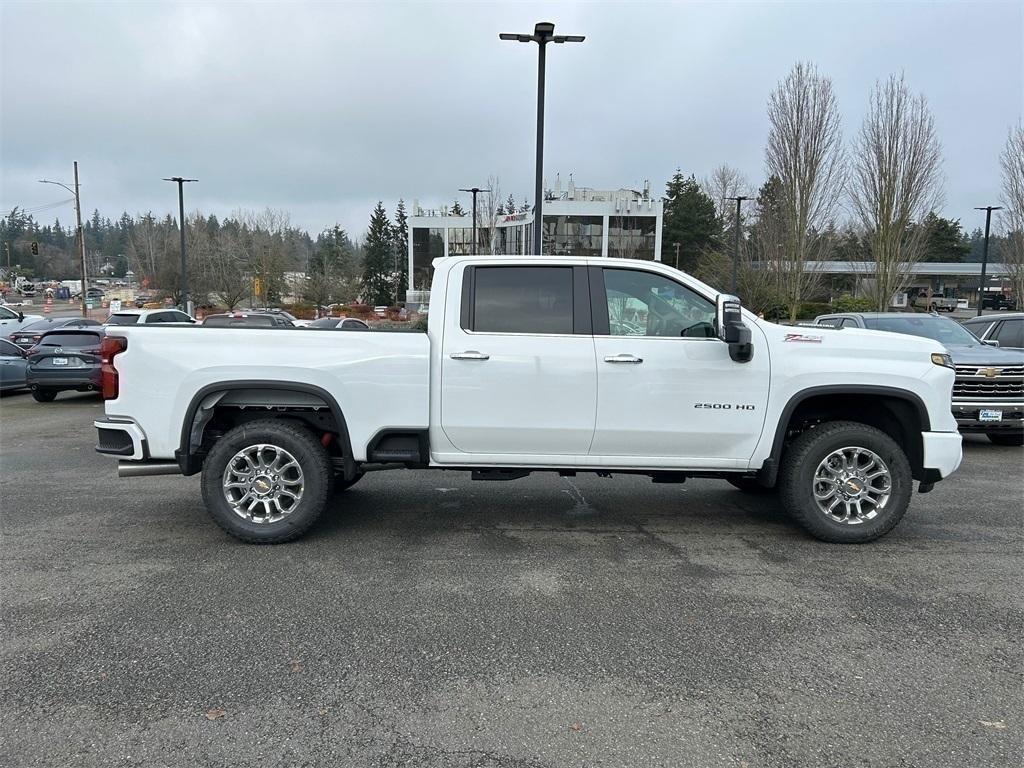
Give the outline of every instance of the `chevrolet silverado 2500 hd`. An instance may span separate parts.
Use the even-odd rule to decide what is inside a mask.
[[[427,333],[340,334],[309,329],[110,326],[102,352],[106,417],[98,422],[98,451],[118,457],[121,476],[202,473],[202,494],[212,518],[231,535],[256,544],[296,539],[316,521],[333,491],[346,489],[371,470],[399,467],[472,471],[474,479],[511,480],[535,471],[649,474],[658,483],[717,476],[747,491],[778,489],[784,506],[809,533],[828,542],[865,542],[885,534],[899,522],[909,504],[915,479],[923,492],[958,468],[962,442],[949,407],[954,371],[948,355],[936,341],[874,332],[778,326],[744,311],[737,300],[661,263],[603,258],[456,256],[435,260]]]

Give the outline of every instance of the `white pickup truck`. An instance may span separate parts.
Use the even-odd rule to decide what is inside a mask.
[[[814,537],[833,542],[867,542],[892,530],[908,508],[915,479],[923,493],[956,470],[961,460],[961,439],[949,408],[954,372],[949,356],[936,341],[871,331],[784,327],[767,322],[740,308],[739,301],[661,263],[601,258],[456,256],[435,260],[428,331],[352,333],[311,329],[108,326],[102,359],[106,418],[96,422],[99,452],[119,457],[120,476],[200,473],[207,511],[226,532],[251,543],[277,543],[297,538],[317,520],[332,493],[350,487],[369,471],[395,468],[469,470],[479,480],[512,480],[536,471],[648,474],[655,482],[681,482],[690,477],[719,477],[751,493],[778,489],[783,505]]]

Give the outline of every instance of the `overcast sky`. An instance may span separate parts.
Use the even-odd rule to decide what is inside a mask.
[[[1010,125],[1021,118],[1024,95],[1024,2],[674,3],[485,4],[433,3],[197,3],[181,4],[15,3],[0,4],[0,209],[37,206],[63,199],[60,189],[35,183],[40,177],[71,181],[73,159],[81,164],[83,209],[115,218],[122,212],[176,212],[175,188],[160,177],[185,174],[201,181],[187,187],[187,207],[222,216],[238,208],[280,208],[313,234],[337,222],[362,237],[373,203],[382,198],[390,213],[399,196],[427,207],[451,202],[460,187],[483,186],[491,173],[500,177],[502,192],[532,198],[537,46],[498,41],[499,31],[531,31],[536,20],[553,20],[557,32],[587,35],[586,43],[551,47],[548,57],[545,171],[549,183],[572,172],[578,185],[600,188],[640,187],[647,178],[658,195],[676,166],[701,178],[723,161],[741,169],[756,187],[763,179],[767,95],[797,59],[812,61],[834,81],[848,139],[857,131],[875,80],[902,70],[910,86],[928,97],[944,148],[947,214],[973,229],[982,219],[973,207],[998,201],[998,158]],[[40,215],[72,222],[71,206]]]

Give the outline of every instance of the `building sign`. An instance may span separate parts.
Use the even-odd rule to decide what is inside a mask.
[[[526,221],[528,217],[532,215],[528,212],[522,212],[513,214],[506,215],[501,218],[501,223],[513,223]]]

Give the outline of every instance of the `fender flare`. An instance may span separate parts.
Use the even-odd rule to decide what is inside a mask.
[[[201,404],[209,395],[243,389],[261,389],[288,390],[313,395],[323,400],[332,413],[339,430],[339,438],[342,443],[346,477],[356,474],[355,463],[352,458],[352,449],[350,435],[343,412],[333,395],[321,387],[302,382],[267,380],[251,380],[247,379],[219,382],[202,387],[193,396],[185,412],[181,427],[179,447],[175,452],[175,457],[184,475],[192,475],[201,471],[201,463],[191,449],[190,442],[192,427]]]

